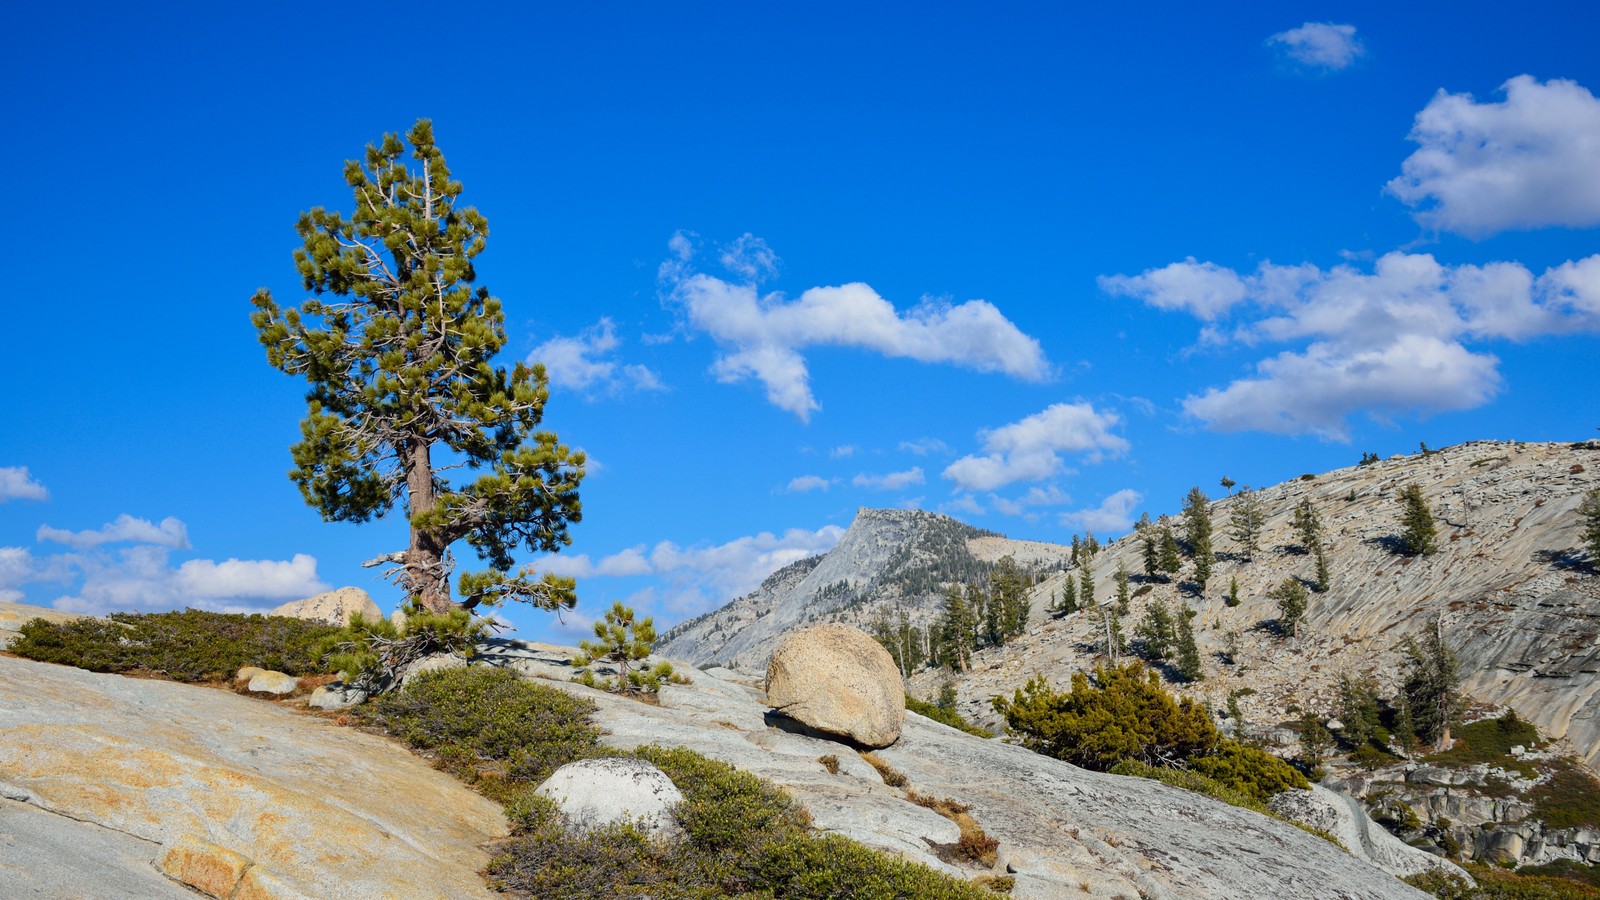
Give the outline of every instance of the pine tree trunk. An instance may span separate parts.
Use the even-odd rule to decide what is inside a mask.
[[[433,529],[418,528],[414,523],[410,525],[410,543],[406,554],[404,586],[410,596],[415,597],[423,607],[434,613],[446,613],[453,607],[443,566],[445,544]],[[409,496],[408,511],[412,517],[431,511],[436,503],[431,462],[431,446],[427,440],[412,443],[406,450],[407,486]]]

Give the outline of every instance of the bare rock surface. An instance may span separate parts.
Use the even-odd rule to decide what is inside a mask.
[[[1012,871],[1018,900],[1082,897],[1170,900],[1261,897],[1315,900],[1426,897],[1385,872],[1289,824],[1148,780],[1094,773],[994,740],[983,740],[908,713],[898,743],[875,754],[908,777],[910,790],[967,804],[979,825],[1000,842],[994,875]],[[766,778],[789,789],[810,812],[816,826],[966,878],[990,871],[943,862],[936,850],[960,839],[956,824],[909,799],[905,789],[889,787],[875,769],[839,743],[773,726],[757,688],[687,668],[691,684],[663,686],[658,707],[559,680],[551,685],[594,700],[607,743],[623,749],[652,744],[688,747]],[[830,774],[819,758],[836,757],[839,774]]]
[[[1373,821],[1357,801],[1320,785],[1312,785],[1311,789],[1285,791],[1274,797],[1270,805],[1274,811],[1290,819],[1334,835],[1353,854],[1398,877],[1404,877],[1437,869],[1470,880],[1470,876],[1457,865],[1406,844]]]
[[[53,623],[60,623],[82,618],[80,615],[37,606],[7,602],[0,602],[0,650],[9,645],[16,638],[22,625],[35,618],[42,618]]]
[[[336,626],[347,625],[354,614],[359,613],[369,622],[383,618],[382,612],[366,591],[355,587],[344,587],[303,599],[282,604],[271,611],[271,615],[320,620]]]
[[[683,794],[663,771],[643,759],[604,758],[573,762],[558,768],[535,792],[555,802],[565,821],[571,827],[580,830],[622,822],[635,822],[647,833],[669,835],[678,831],[671,807],[684,801]]]
[[[766,684],[767,704],[780,713],[824,733],[844,737],[868,747],[879,748],[891,745],[898,739],[905,714],[904,693],[900,674],[890,654],[873,638],[850,625],[827,624],[794,632],[779,645],[768,666]]]
[[[13,799],[0,799],[0,895],[13,898],[32,897],[60,900],[194,900],[195,894],[161,874],[151,863],[163,850],[158,843],[38,808]]]
[[[234,896],[377,898],[492,897],[478,873],[490,859],[482,845],[507,833],[501,809],[392,742],[221,690],[95,673],[12,658],[0,658],[0,798],[0,833],[17,835],[0,842],[0,860],[26,856],[19,869],[0,868],[0,884],[101,884],[110,869],[136,886],[119,895],[115,890],[49,893],[43,896],[184,896],[139,882],[176,846],[217,848],[214,858],[173,855],[170,863],[184,871],[230,871],[239,858],[247,862]],[[29,854],[10,847],[42,848],[75,834],[73,853]]]

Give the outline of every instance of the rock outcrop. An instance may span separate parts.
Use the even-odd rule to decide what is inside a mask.
[[[1284,791],[1273,798],[1270,805],[1273,811],[1289,819],[1334,835],[1353,854],[1398,877],[1404,877],[1437,869],[1470,880],[1470,876],[1456,864],[1408,845],[1371,820],[1364,809],[1353,798],[1314,784],[1309,790]]]
[[[927,626],[942,609],[944,581],[985,580],[994,563],[1007,554],[1030,565],[1065,559],[1069,549],[1036,542],[1014,541],[968,526],[946,516],[924,511],[862,508],[835,548],[821,556],[801,560],[775,572],[754,592],[702,617],[682,623],[662,634],[656,650],[664,656],[704,666],[724,665],[752,672],[762,672],[781,638],[788,632],[819,622],[838,622],[864,628],[887,613],[906,616],[911,625]]]
[[[0,649],[7,647],[18,635],[22,625],[35,618],[41,618],[54,623],[62,623],[83,617],[79,615],[31,605],[6,602],[0,602]]]
[[[887,747],[898,740],[905,713],[902,678],[890,654],[873,638],[850,625],[824,624],[789,634],[777,648],[768,666],[766,678],[766,703],[781,714],[825,734],[843,737],[869,748]]]
[[[0,880],[12,897],[34,891],[58,897],[193,897],[177,883],[233,886],[214,896],[383,898],[437,896],[491,898],[478,873],[490,859],[482,845],[507,834],[501,809],[392,742],[222,690],[96,673],[12,658],[0,658],[0,832]],[[173,879],[161,878],[153,861]]]
[[[382,612],[366,591],[355,587],[344,587],[303,599],[282,604],[271,611],[271,615],[320,620],[336,626],[347,625],[354,614],[359,613],[368,621],[376,621],[382,618]]]
[[[1149,780],[1090,772],[995,740],[983,740],[908,712],[898,743],[874,755],[903,774],[917,794],[957,800],[999,845],[993,870],[948,863],[938,854],[961,838],[956,823],[911,800],[907,790],[888,786],[876,769],[841,743],[771,726],[757,687],[730,673],[687,670],[691,684],[663,686],[659,707],[559,680],[549,684],[595,701],[606,743],[624,749],[650,744],[687,747],[754,773],[788,789],[808,809],[816,826],[965,878],[984,873],[1013,875],[1015,900],[1083,897],[1194,900],[1270,897],[1280,900],[1355,900],[1362,897],[1419,900],[1427,897],[1377,868],[1290,824]],[[834,756],[837,775],[818,760]]]
[[[1373,672],[1387,695],[1398,681],[1403,642],[1442,617],[1445,639],[1458,650],[1466,694],[1479,702],[1511,706],[1546,733],[1567,740],[1590,766],[1600,772],[1600,576],[1582,556],[1577,508],[1585,492],[1600,487],[1600,444],[1538,444],[1482,441],[1305,477],[1258,491],[1267,517],[1256,558],[1246,561],[1226,533],[1235,498],[1211,503],[1219,558],[1204,592],[1182,575],[1169,583],[1142,580],[1141,542],[1133,535],[1104,546],[1093,562],[1096,597],[1113,597],[1119,564],[1136,576],[1128,632],[1153,601],[1190,608],[1207,678],[1187,690],[1220,714],[1232,693],[1250,723],[1282,721],[1291,705],[1329,716],[1334,710],[1338,674]],[[1103,646],[1103,623],[1088,612],[1054,620],[1045,609],[1074,571],[1049,574],[1034,589],[1029,633],[1004,646],[977,651],[970,671],[955,677],[959,710],[971,720],[994,723],[990,697],[1012,691],[1040,672],[1057,686],[1094,665]],[[1285,641],[1271,632],[1279,613],[1269,591],[1286,577],[1312,578],[1315,561],[1300,547],[1292,522],[1295,505],[1310,499],[1321,515],[1332,584],[1326,593],[1313,594],[1297,638]],[[1439,553],[1414,559],[1397,553],[1399,491],[1412,482],[1421,485],[1439,528]],[[948,674],[929,670],[911,679],[912,694],[933,697]],[[1240,605],[1229,608],[1222,600],[1237,579]],[[1261,731],[1264,740],[1293,735]]]

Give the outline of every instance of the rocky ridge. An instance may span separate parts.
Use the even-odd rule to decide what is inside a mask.
[[[1440,619],[1448,642],[1458,649],[1467,694],[1481,703],[1512,707],[1547,734],[1564,739],[1592,769],[1600,759],[1600,577],[1581,561],[1577,508],[1585,492],[1600,486],[1600,444],[1532,444],[1482,441],[1296,479],[1257,492],[1268,515],[1256,559],[1243,560],[1226,533],[1233,497],[1211,502],[1219,560],[1204,592],[1191,583],[1144,581],[1140,542],[1134,534],[1105,546],[1091,563],[1097,600],[1113,597],[1118,564],[1134,573],[1132,611],[1123,621],[1128,632],[1156,599],[1195,610],[1195,634],[1204,659],[1205,680],[1179,689],[1195,695],[1221,716],[1231,693],[1262,738],[1288,742],[1289,732],[1270,728],[1301,709],[1332,713],[1338,674],[1373,672],[1388,693],[1397,682],[1403,640]],[[927,669],[911,679],[912,692],[933,697],[947,678],[956,686],[963,715],[994,723],[989,698],[1018,688],[1037,672],[1059,686],[1103,658],[1104,632],[1099,616],[1086,612],[1054,620],[1045,609],[1071,572],[1055,574],[1035,587],[1029,633],[1006,646],[978,651],[971,671],[956,675]],[[1298,637],[1282,639],[1271,628],[1279,613],[1269,591],[1286,577],[1311,578],[1314,562],[1299,548],[1292,524],[1293,509],[1303,498],[1312,500],[1322,517],[1333,584],[1326,594],[1313,594]],[[1432,506],[1439,532],[1439,553],[1414,559],[1397,554],[1398,492],[1409,483],[1419,483]],[[1233,578],[1239,583],[1240,606],[1231,609],[1222,601]],[[1230,642],[1238,650],[1235,664],[1225,662]]]
[[[1023,564],[1041,568],[1060,566],[1068,549],[1040,542],[1015,541],[967,526],[946,516],[923,511],[861,508],[840,542],[826,554],[802,560],[775,572],[755,591],[701,617],[687,621],[665,632],[656,646],[658,654],[704,666],[723,665],[754,672],[763,670],[783,634],[815,622],[837,622],[867,629],[875,620],[905,618],[914,626],[925,627],[936,619],[942,607],[944,582],[987,579],[987,573],[1002,556],[1011,555]]]

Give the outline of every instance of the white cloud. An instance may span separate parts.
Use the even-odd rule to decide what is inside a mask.
[[[48,492],[44,486],[32,478],[27,467],[0,467],[0,503],[11,499],[44,500],[48,499]]]
[[[1306,342],[1304,348],[1285,350],[1257,362],[1251,375],[1188,397],[1183,405],[1188,414],[1221,431],[1255,430],[1347,440],[1349,415],[1360,412],[1382,419],[1408,413],[1421,415],[1474,408],[1491,400],[1502,386],[1496,356],[1469,348],[1469,342],[1600,330],[1600,255],[1564,264],[1537,276],[1519,263],[1445,266],[1430,255],[1392,252],[1373,262],[1370,273],[1349,264],[1323,270],[1313,265],[1283,266],[1263,262],[1252,275],[1238,277],[1245,290],[1246,312],[1229,334],[1217,338],[1244,344]],[[1168,308],[1193,308],[1164,300]]]
[[[307,554],[296,554],[290,561],[229,559],[222,562],[205,559],[189,560],[180,565],[175,576],[175,588],[186,597],[205,600],[249,598],[272,599],[287,601],[309,597],[329,590],[329,586],[316,576],[317,559]]]
[[[1129,531],[1133,522],[1133,511],[1143,499],[1142,493],[1129,489],[1123,489],[1105,497],[1098,506],[1063,514],[1060,523],[1072,527],[1080,527],[1105,534],[1112,534]]]
[[[613,357],[621,341],[616,337],[614,322],[608,317],[602,317],[595,325],[583,330],[575,337],[555,337],[534,348],[527,357],[528,363],[543,363],[552,385],[593,394],[615,394],[627,389],[646,391],[663,390],[664,386],[655,372],[642,365],[618,363]]]
[[[301,553],[288,561],[258,560],[189,560],[175,569],[169,565],[169,548],[144,542],[112,553],[98,549],[35,560],[36,570],[43,564],[55,564],[57,579],[78,581],[76,589],[55,599],[51,605],[66,611],[99,616],[116,611],[160,611],[189,607],[225,612],[261,612],[284,601],[309,596],[329,589],[316,575],[316,558]]]
[[[1494,356],[1472,353],[1460,344],[1418,335],[1399,335],[1393,343],[1379,349],[1350,349],[1320,342],[1311,344],[1304,353],[1285,352],[1257,364],[1257,374],[1185,399],[1184,412],[1223,432],[1251,430],[1285,434],[1307,433],[1334,440],[1348,440],[1347,415],[1359,410],[1380,419],[1404,413],[1426,414],[1475,408],[1491,400],[1501,386]]]
[[[842,445],[832,449],[829,453],[830,458],[835,459],[843,459],[853,457],[859,449],[854,445]]]
[[[1128,441],[1111,432],[1121,419],[1115,412],[1098,412],[1087,402],[1054,404],[1041,412],[993,430],[980,433],[986,455],[969,455],[955,461],[943,471],[943,476],[965,490],[993,490],[1018,481],[1040,481],[1063,472],[1062,453],[1080,453],[1091,461],[1097,461],[1105,455],[1117,455],[1129,449]]]
[[[925,484],[925,476],[921,467],[914,467],[904,471],[887,473],[882,475],[862,473],[856,475],[852,480],[853,486],[877,490],[894,491],[913,485]]]
[[[945,454],[950,452],[949,446],[940,439],[924,437],[913,441],[903,441],[899,443],[898,449],[919,456],[926,456],[932,454]]]
[[[82,550],[110,543],[128,543],[147,544],[176,549],[186,549],[189,545],[185,523],[173,517],[164,518],[158,525],[147,520],[124,514],[100,529],[74,532],[45,525],[40,526],[36,534],[37,540],[61,543]]]
[[[1099,276],[1098,283],[1101,290],[1113,296],[1139,297],[1148,305],[1165,310],[1185,310],[1205,321],[1213,320],[1244,299],[1247,293],[1243,281],[1234,271],[1210,262],[1200,263],[1189,256],[1185,261],[1146,271],[1138,276]]]
[[[1417,210],[1416,217],[1423,225],[1478,238],[1506,230],[1559,226],[1585,227],[1600,224],[1600,99],[1574,81],[1555,79],[1542,83],[1528,75],[1519,75],[1503,84],[1504,102],[1478,104],[1470,94],[1450,94],[1441,90],[1417,116],[1409,138],[1420,147],[1402,163],[1402,174],[1388,183],[1387,191]]]
[[[1004,514],[1014,516],[1025,515],[1031,507],[1064,505],[1071,502],[1071,497],[1055,485],[1039,486],[1035,485],[1020,497],[1012,499],[991,495],[990,500],[996,510]]]
[[[795,528],[779,534],[768,532],[738,538],[719,545],[682,546],[672,541],[658,542],[647,554],[642,546],[631,548],[593,563],[586,554],[546,555],[534,561],[533,568],[577,578],[600,576],[653,575],[663,578],[662,601],[668,610],[686,615],[695,615],[754,590],[767,576],[783,566],[830,550],[844,533],[843,527],[828,525],[813,531]]]
[[[1355,26],[1344,24],[1308,22],[1299,27],[1275,34],[1268,38],[1267,44],[1274,46],[1291,59],[1304,65],[1332,70],[1343,70],[1365,53],[1365,48],[1357,37]]]
[[[862,283],[810,288],[792,301],[777,293],[760,295],[752,278],[737,284],[704,274],[690,274],[685,263],[663,266],[671,301],[683,309],[690,326],[712,335],[720,349],[711,371],[722,382],[733,383],[752,378],[764,384],[769,401],[804,421],[821,407],[811,392],[804,350],[816,346],[850,347],[930,363],[947,363],[1032,381],[1048,379],[1051,370],[1038,341],[1022,332],[990,303],[977,299],[954,305],[926,299],[916,307],[903,313]],[[760,268],[757,263],[744,264],[746,254],[733,260],[733,268],[744,276]]]
[[[961,494],[939,505],[939,511],[946,514],[954,513],[962,513],[970,515],[982,515],[987,512],[986,508],[970,494]]]
[[[780,262],[774,251],[760,238],[746,232],[732,243],[723,248],[718,259],[725,269],[739,276],[747,283],[759,283],[769,279],[777,274]]]
[[[829,479],[814,475],[803,475],[792,479],[788,484],[786,490],[790,493],[801,493],[816,490],[828,490],[832,483]]]

